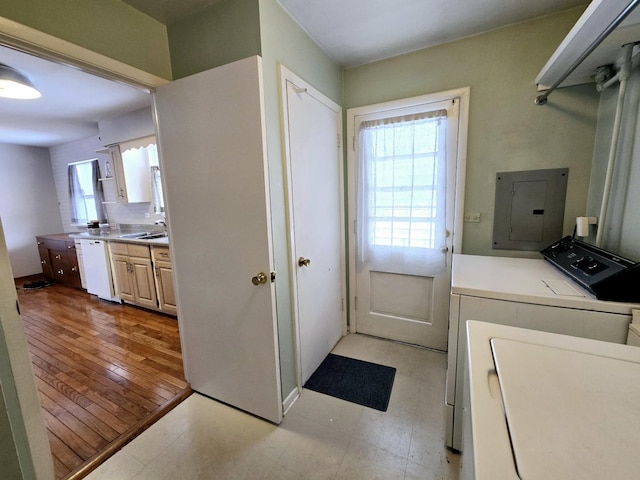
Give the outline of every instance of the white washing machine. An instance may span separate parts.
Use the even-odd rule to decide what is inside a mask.
[[[633,310],[639,308],[639,304],[600,301],[543,259],[531,259],[481,256],[453,254],[448,346],[448,363],[446,393],[447,415],[446,445],[456,450],[462,450],[462,421],[466,348],[467,343],[465,325],[466,320],[476,320],[622,344],[626,343]]]
[[[640,443],[640,382],[640,348],[482,322],[470,321],[468,325],[468,392],[465,396],[465,418],[462,478],[479,480],[526,479],[619,479],[636,478],[640,469],[640,458],[637,454],[637,447]]]
[[[627,344],[640,347],[640,310],[633,310],[633,318],[631,324],[629,325],[629,329],[627,339]]]

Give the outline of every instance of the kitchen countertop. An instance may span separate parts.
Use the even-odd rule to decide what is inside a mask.
[[[84,239],[85,240],[92,239],[96,240],[98,239],[106,241],[141,244],[146,245],[167,246],[169,245],[169,241],[168,237],[164,237],[152,239],[140,239],[121,236],[128,234],[124,232],[117,232],[99,231],[97,232],[80,232],[67,234],[72,238]],[[128,232],[132,234],[136,232]]]

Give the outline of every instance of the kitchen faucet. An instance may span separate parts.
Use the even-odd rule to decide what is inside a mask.
[[[163,225],[164,231],[166,234],[167,230],[167,225],[165,221],[163,220],[156,220],[155,223],[157,225]]]

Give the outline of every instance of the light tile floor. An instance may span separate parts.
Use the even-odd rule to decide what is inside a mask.
[[[305,389],[279,427],[198,394],[191,396],[87,477],[91,480],[158,480],[225,479],[242,480],[267,479],[404,480],[458,479],[459,457],[444,447],[444,399],[446,355],[371,337],[351,334],[343,338],[332,353],[392,366],[397,370],[388,412],[381,412]]]

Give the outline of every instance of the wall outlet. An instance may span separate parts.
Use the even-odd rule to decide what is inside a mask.
[[[480,222],[481,214],[479,213],[468,213],[464,214],[464,222],[474,223],[478,223]]]

